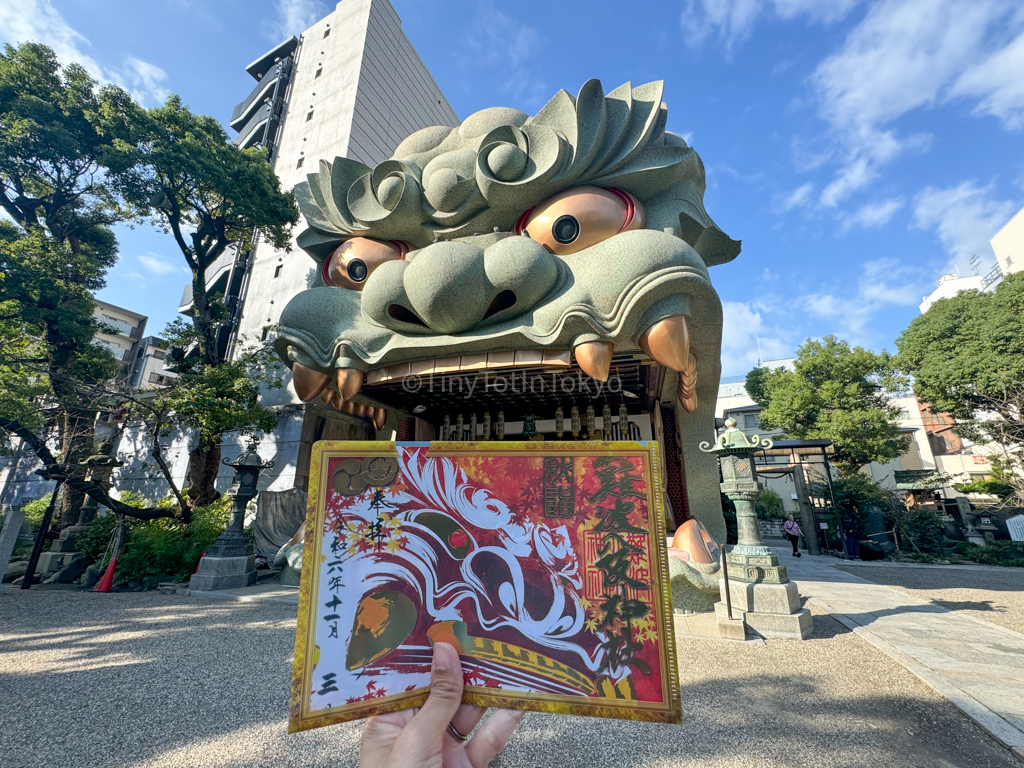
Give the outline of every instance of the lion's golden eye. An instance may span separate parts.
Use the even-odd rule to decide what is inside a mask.
[[[369,275],[381,264],[387,261],[402,259],[408,251],[407,244],[396,241],[384,242],[363,237],[356,237],[348,240],[341,244],[324,263],[321,274],[324,281],[327,285],[361,291]]]
[[[560,193],[524,213],[516,224],[515,231],[538,242],[554,255],[566,255],[579,252],[620,232],[645,228],[646,214],[642,203],[624,190],[583,186]]]

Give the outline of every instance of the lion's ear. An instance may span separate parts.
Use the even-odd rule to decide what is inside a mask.
[[[713,266],[731,261],[737,257],[741,250],[741,241],[732,239],[716,226],[705,226],[683,211],[679,216],[681,238],[693,247],[701,257],[707,267]]]

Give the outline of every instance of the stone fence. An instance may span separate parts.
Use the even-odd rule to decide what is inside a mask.
[[[761,531],[762,538],[769,538],[780,539],[784,538],[784,534],[783,525],[785,521],[782,519],[771,518],[773,519],[758,519],[758,524]]]

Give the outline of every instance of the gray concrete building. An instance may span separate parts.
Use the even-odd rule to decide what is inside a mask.
[[[405,136],[431,125],[457,125],[459,120],[401,28],[401,21],[387,0],[343,0],[332,13],[305,31],[300,38],[286,41],[250,64],[247,70],[258,82],[256,89],[265,98],[278,97],[257,111],[251,95],[234,110],[238,115],[231,125],[242,127],[236,142],[243,147],[261,143],[271,150],[271,161],[284,189],[289,189],[318,169],[319,160],[342,156],[355,159],[371,167],[388,158]],[[297,247],[290,253],[278,252],[267,244],[259,244],[251,256],[240,292],[235,343],[263,338],[265,329],[275,324],[289,299],[310,285],[314,263]],[[267,404],[299,403],[290,387]],[[265,81],[276,78],[273,88]]]
[[[255,81],[254,89],[233,109],[229,127],[238,132],[233,142],[240,147],[264,146],[284,189],[290,189],[318,169],[320,160],[343,155],[372,167],[390,157],[397,145],[411,133],[433,125],[459,125],[458,118],[401,27],[401,20],[387,0],[342,0],[331,13],[296,37],[285,40],[245,67]],[[231,315],[219,339],[229,355],[268,336],[289,299],[312,284],[314,264],[296,245],[289,254],[262,242],[251,253],[229,249],[210,272],[208,279],[213,290],[224,293]],[[289,383],[284,389],[265,391],[263,402],[279,412],[278,428],[261,443],[260,454],[277,462],[274,469],[261,477],[260,489],[280,490],[307,486],[309,449],[316,439],[361,439],[369,436],[367,422],[334,411],[316,402],[303,406]],[[191,305],[191,287],[186,287],[179,309],[186,314]],[[226,457],[238,449],[230,439],[223,448]],[[227,469],[217,485],[229,483],[231,471]]]
[[[143,389],[151,389],[165,386],[174,380],[178,378],[179,374],[167,368],[167,345],[165,341],[156,336],[146,336],[139,341],[135,359],[132,365],[130,383],[132,387]]]

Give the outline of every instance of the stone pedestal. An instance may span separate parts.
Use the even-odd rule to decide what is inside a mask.
[[[77,555],[76,548],[76,539],[82,534],[88,531],[89,526],[77,524],[63,530],[58,538],[53,541],[49,550],[40,554],[35,575],[41,579],[44,575],[56,572],[69,563]]]
[[[191,577],[189,588],[193,590],[210,591],[250,586],[256,582],[255,558],[253,554],[239,556],[219,557],[204,556],[196,573]]]
[[[54,573],[70,562],[77,554],[73,551],[63,552],[51,550],[40,554],[36,569],[36,576],[39,580],[46,574]]]
[[[255,556],[247,535],[243,531],[228,530],[219,536],[208,548],[199,565],[197,572],[191,578],[189,588],[194,590],[209,591],[250,586],[256,582]]]
[[[746,640],[746,628],[742,613],[733,609],[731,619],[724,603],[715,603],[715,609],[719,636],[724,638],[734,640]],[[717,607],[721,605],[721,610]]]
[[[801,608],[797,585],[788,580],[785,566],[779,565],[777,557],[770,549],[763,553],[729,553],[728,560],[730,578],[728,582],[733,618],[742,618],[745,624],[763,637],[805,639],[812,632],[812,618],[808,609]],[[720,579],[721,601],[714,606],[718,617],[727,617],[725,598],[725,579]],[[743,547],[749,551],[756,547]]]

